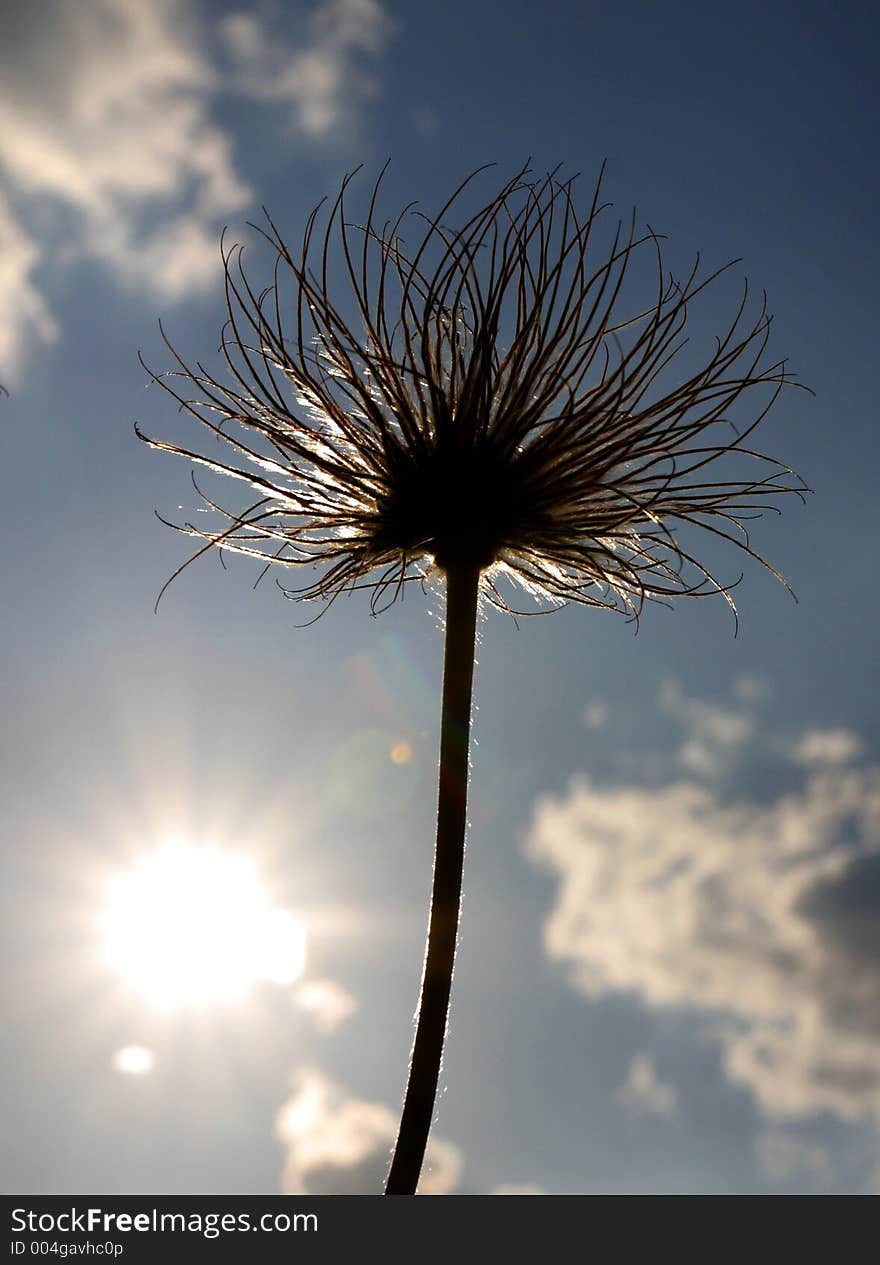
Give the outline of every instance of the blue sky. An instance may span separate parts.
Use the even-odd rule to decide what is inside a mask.
[[[40,1],[5,11],[0,97],[0,379],[12,394],[0,403],[4,718],[0,783],[2,837],[4,1188],[10,1192],[379,1190],[402,1091],[421,962],[431,863],[443,599],[416,597],[372,621],[365,600],[344,600],[314,628],[242,559],[191,566],[152,613],[157,590],[185,556],[186,542],[155,520],[195,501],[185,466],[139,445],[131,424],[168,436],[179,423],[136,359],[168,368],[157,317],[183,353],[213,364],[223,315],[219,230],[252,243],[255,275],[271,266],[245,228],[263,204],[294,239],[312,206],[360,162],[372,176],[390,156],[385,204],[435,206],[479,163],[582,171],[582,198],[607,158],[606,196],[665,235],[670,267],[743,261],[702,310],[692,337],[711,348],[744,272],[775,314],[772,347],[817,394],[786,393],[764,427],[763,447],[796,466],[815,494],[756,525],[759,547],[790,580],[799,603],[756,566],[738,587],[739,637],[721,600],[648,610],[637,635],[620,617],[574,609],[515,626],[495,613],[480,622],[469,844],[452,1020],[426,1188],[442,1191],[876,1191],[880,1186],[880,850],[875,587],[870,583],[876,472],[876,24],[864,5],[549,4],[489,3],[428,6],[345,0],[241,6],[185,0]],[[143,873],[172,837],[179,857],[241,856],[254,868],[269,910],[284,911],[306,935],[303,971],[281,982],[256,967],[241,996],[174,1006],[106,942],[113,876]],[[172,935],[159,910],[156,943]]]

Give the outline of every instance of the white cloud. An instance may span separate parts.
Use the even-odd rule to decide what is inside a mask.
[[[8,204],[0,196],[0,303],[4,304],[3,318],[0,322],[0,380],[11,386],[18,380],[32,348],[37,344],[47,344],[57,337],[58,329],[47,303],[34,282],[32,274],[40,258],[40,249],[13,216]]]
[[[221,274],[217,236],[224,221],[250,204],[252,191],[237,169],[230,139],[211,115],[215,100],[228,93],[294,106],[299,132],[315,138],[338,137],[378,86],[366,67],[381,51],[391,26],[377,0],[324,0],[310,9],[303,40],[282,41],[250,15],[232,16],[222,24],[237,65],[231,72],[212,53],[212,12],[185,0],[88,0],[75,5],[58,0],[33,0],[15,9],[5,24],[0,85],[0,172],[15,196],[16,216],[6,204],[0,206],[0,299],[6,315],[0,341],[0,370],[6,378],[21,372],[29,343],[48,343],[58,332],[33,276],[38,265],[86,257],[103,262],[122,283],[169,303],[218,284]]]
[[[209,98],[217,83],[215,72],[200,50],[198,34],[188,8],[177,0],[93,0],[77,6],[47,3],[35,6],[43,18],[22,29],[17,57],[22,73],[6,74],[0,97],[0,148],[6,173],[21,194],[50,199],[73,212],[74,248],[106,261],[125,279],[169,300],[214,282],[217,275],[216,219],[247,204],[251,193],[235,171],[227,137],[209,118]],[[205,268],[205,242],[211,237],[212,269]]]
[[[735,679],[733,686],[734,696],[742,703],[754,705],[762,703],[769,698],[771,691],[770,683],[762,677],[752,674],[742,674]]]
[[[862,770],[826,769],[809,774],[802,789],[764,805],[747,802],[725,805],[712,790],[684,780],[657,790],[629,786],[601,789],[580,778],[562,798],[545,798],[538,803],[528,845],[531,858],[554,871],[558,879],[556,903],[544,927],[548,955],[568,965],[573,984],[589,998],[630,991],[651,1007],[694,1007],[713,1015],[725,1072],[731,1081],[748,1089],[768,1118],[800,1117],[825,1109],[851,1121],[871,1113],[880,1120],[880,938],[876,933],[880,891],[880,768]]]
[[[820,1145],[803,1140],[795,1134],[778,1129],[763,1131],[756,1140],[755,1151],[759,1169],[766,1180],[778,1185],[786,1185],[797,1179],[813,1184],[826,1180],[831,1176],[831,1165],[827,1152]]]
[[[596,731],[604,727],[608,719],[608,709],[605,703],[598,701],[592,701],[585,709],[583,715],[584,724],[588,729]]]
[[[640,1052],[634,1056],[630,1063],[626,1080],[615,1093],[617,1100],[637,1112],[662,1116],[670,1116],[676,1111],[678,1099],[677,1091],[673,1085],[661,1081],[657,1076],[651,1057],[645,1052]]]
[[[224,19],[220,26],[237,68],[237,85],[247,96],[291,106],[296,126],[307,135],[320,138],[356,129],[362,105],[378,94],[379,84],[363,63],[381,54],[394,26],[377,0],[323,0],[312,10],[307,24],[308,36],[295,46],[269,35],[251,14],[235,13]]]
[[[736,707],[729,707],[686,696],[677,681],[665,681],[661,687],[659,700],[662,710],[685,725],[686,736],[678,751],[678,762],[690,772],[710,778],[719,775],[754,734],[755,722],[750,706],[760,698],[752,686],[742,684],[751,678],[740,678],[737,693],[743,705]]]
[[[288,1193],[325,1194],[381,1194],[399,1121],[386,1105],[347,1096],[342,1088],[317,1069],[307,1069],[296,1078],[292,1095],[276,1115],[276,1132],[287,1150],[281,1188]],[[428,1145],[419,1191],[425,1194],[444,1194],[456,1189],[462,1166],[460,1151],[451,1142],[432,1138]]]
[[[354,998],[333,979],[321,979],[306,982],[297,990],[296,997],[297,1004],[311,1015],[318,1030],[325,1034],[330,1034],[343,1024],[357,1009],[357,1004]]]
[[[807,765],[842,765],[857,759],[861,752],[861,743],[857,735],[846,728],[809,730],[792,746],[792,755],[797,762]]]

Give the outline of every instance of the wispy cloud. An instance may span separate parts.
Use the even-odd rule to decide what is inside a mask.
[[[606,703],[596,700],[589,703],[584,710],[583,715],[583,720],[586,727],[591,730],[596,731],[603,728],[607,724],[608,718],[608,709]]]
[[[843,765],[855,760],[861,754],[862,744],[857,735],[850,730],[839,728],[835,729],[811,729],[792,745],[792,756],[799,762],[809,766],[824,765]]]
[[[551,957],[568,965],[574,986],[590,998],[629,991],[651,1007],[690,1007],[712,1015],[729,1081],[748,1089],[768,1119],[804,1116],[826,1109],[847,1120],[880,1115],[880,942],[875,934],[880,898],[880,768],[831,767],[806,773],[802,787],[769,803],[724,803],[715,789],[686,780],[653,790],[637,786],[597,787],[580,777],[563,797],[540,800],[527,846],[531,857],[557,875],[556,901],[545,926],[545,947]]]
[[[678,761],[683,768],[698,775],[709,777],[718,776],[747,743],[755,731],[754,705],[761,699],[750,685],[744,687],[741,681],[737,691],[740,701],[735,705],[725,705],[687,696],[675,680],[667,680],[661,687],[659,701],[663,712],[681,723],[685,729],[685,737],[677,752]]]
[[[306,1069],[296,1077],[292,1094],[276,1116],[276,1131],[287,1152],[281,1187],[288,1193],[327,1194],[376,1194],[382,1191],[397,1130],[397,1119],[387,1105],[350,1096],[337,1084],[318,1069]],[[429,1141],[419,1191],[425,1194],[444,1194],[453,1191],[458,1183],[462,1165],[460,1150],[448,1141],[433,1138]]]
[[[209,119],[209,98],[217,85],[216,74],[199,48],[198,31],[187,7],[175,0],[93,0],[83,5],[43,4],[44,13],[19,32],[18,71],[5,74],[0,99],[0,148],[6,173],[22,196],[46,199],[69,212],[67,252],[91,254],[109,264],[126,281],[143,286],[164,298],[176,299],[188,288],[203,288],[217,273],[216,218],[246,205],[251,193],[235,170],[228,139]]]
[[[339,983],[331,979],[308,980],[299,987],[296,993],[297,1004],[310,1015],[319,1031],[324,1034],[332,1034],[357,1010],[357,1002]]]
[[[617,1090],[615,1096],[619,1101],[636,1112],[661,1116],[669,1116],[675,1113],[678,1101],[677,1090],[673,1085],[662,1081],[658,1078],[652,1059],[647,1052],[640,1052],[634,1056],[629,1065],[626,1081]]]
[[[58,327],[33,277],[33,272],[40,259],[40,248],[14,217],[8,204],[0,196],[0,301],[4,308],[4,316],[0,324],[0,377],[13,386],[17,381],[31,345],[51,343],[58,336]]]
[[[363,106],[378,95],[381,86],[370,65],[382,53],[394,25],[377,0],[322,0],[309,14],[303,38],[295,44],[269,33],[251,13],[232,13],[220,24],[236,69],[235,83],[239,91],[258,100],[282,104],[290,110],[293,124],[306,135],[321,139],[357,129]]]
[[[381,51],[391,26],[377,0],[323,0],[309,9],[302,40],[280,39],[249,14],[226,18],[227,51],[213,38],[210,10],[187,0],[88,0],[74,5],[58,0],[37,0],[19,7],[4,31],[0,85],[0,170],[14,196],[14,206],[0,205],[0,299],[7,314],[0,353],[4,376],[20,372],[29,346],[49,342],[59,332],[35,278],[38,265],[86,257],[103,263],[121,283],[170,303],[218,284],[218,228],[252,201],[252,190],[238,168],[231,139],[214,117],[214,104],[229,94],[244,94],[270,105],[294,105],[293,126],[313,139],[337,138],[378,86],[367,66]]]

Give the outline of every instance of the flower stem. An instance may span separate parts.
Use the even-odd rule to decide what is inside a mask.
[[[431,910],[417,1024],[400,1127],[385,1194],[414,1194],[418,1183],[434,1109],[448,1015],[460,905],[466,821],[470,726],[478,591],[480,574],[479,568],[452,565],[446,569],[446,613],[441,728],[437,830]]]

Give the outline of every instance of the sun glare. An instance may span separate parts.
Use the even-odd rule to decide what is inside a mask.
[[[285,911],[272,905],[251,862],[245,857],[212,847],[173,842],[142,858],[130,870],[112,879],[105,921],[106,944],[110,962],[131,988],[161,1007],[202,1007],[241,1000],[252,986],[263,981],[283,985],[295,982],[304,968],[305,934],[302,924]]]

